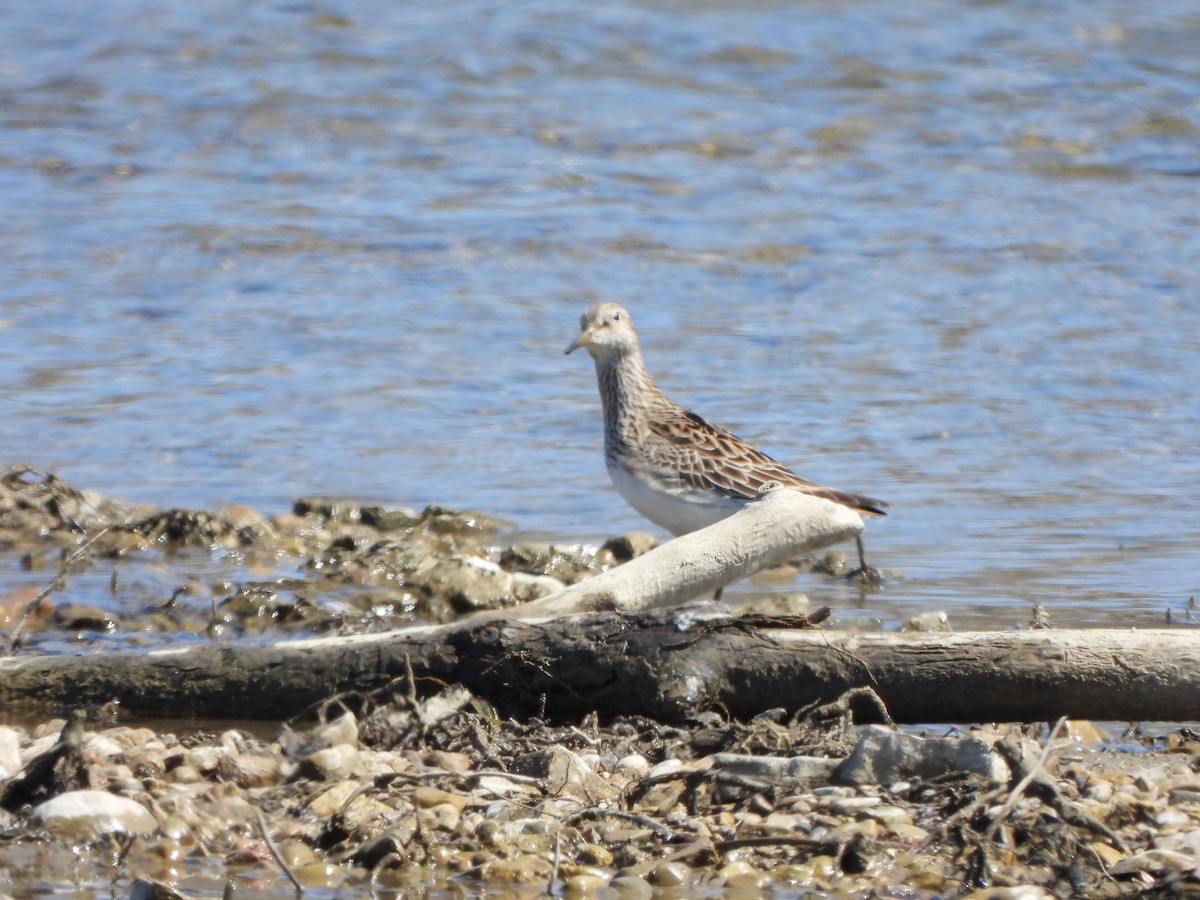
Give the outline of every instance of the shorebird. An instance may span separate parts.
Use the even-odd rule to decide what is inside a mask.
[[[876,516],[886,515],[882,501],[836,489],[813,484],[730,432],[707,421],[672,401],[655,383],[643,361],[636,334],[628,312],[614,302],[594,305],[581,316],[581,334],[564,350],[566,354],[585,347],[595,364],[604,418],[605,463],[612,482],[626,502],[647,519],[676,536],[706,527],[738,511],[771,482],[843,505],[855,511]],[[866,566],[861,536],[856,538],[860,569],[849,574],[871,584],[880,582],[879,572]]]

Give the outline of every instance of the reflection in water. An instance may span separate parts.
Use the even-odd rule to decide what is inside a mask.
[[[735,8],[400,5],[322,15],[300,6],[144,2],[80,9],[54,2],[0,9],[4,282],[0,289],[0,375],[7,457],[59,471],[77,485],[162,505],[245,503],[281,511],[298,495],[323,492],[483,508],[560,539],[596,538],[642,525],[605,483],[591,375],[560,357],[582,307],[604,297],[634,310],[652,367],[666,389],[812,478],[885,497],[893,515],[870,531],[873,558],[896,574],[887,591],[862,597],[844,584],[804,576],[791,585],[867,628],[943,608],[957,627],[1023,624],[1039,600],[1059,624],[1156,624],[1200,589],[1195,564],[1200,521],[1194,377],[1198,351],[1195,68],[1200,22],[1185,2],[1018,9],[1014,4],[742,4]]]

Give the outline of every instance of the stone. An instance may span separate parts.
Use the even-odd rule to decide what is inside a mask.
[[[834,781],[851,784],[888,784],[902,779],[913,778],[928,779],[952,773],[978,774],[997,784],[1007,783],[1010,777],[1008,767],[987,742],[976,737],[954,738],[924,738],[892,730],[884,726],[872,725],[864,728],[853,751],[831,774]]]
[[[440,805],[447,804],[453,807],[456,812],[460,812],[474,802],[473,798],[467,795],[453,793],[431,786],[418,786],[414,791],[412,797],[413,803],[420,808],[429,808]]]
[[[233,753],[220,760],[217,770],[221,777],[234,782],[244,788],[251,788],[271,786],[279,782],[281,778],[280,760],[272,756],[244,753]]]
[[[856,814],[881,805],[882,801],[879,797],[867,796],[856,796],[835,800],[831,806],[831,812],[835,815],[843,816]]]
[[[1156,837],[1155,846],[1160,849],[1167,850],[1192,856],[1200,863],[1200,829],[1187,829]]]
[[[20,738],[20,733],[16,728],[5,726],[0,726],[0,780],[4,780],[16,774],[21,769]]]
[[[692,876],[688,867],[679,862],[662,861],[656,864],[648,875],[648,880],[657,887],[662,888],[678,887],[687,884]]]
[[[828,779],[839,764],[839,760],[819,757],[805,756],[780,757],[756,756],[728,753],[718,753],[713,756],[713,769],[728,773],[751,778],[777,780],[803,780]]]
[[[320,749],[342,745],[347,745],[353,748],[359,748],[359,731],[356,717],[351,712],[346,712],[333,721],[313,729],[306,735],[311,750],[315,751]]]
[[[355,747],[347,743],[340,743],[311,753],[301,761],[300,770],[304,776],[330,782],[340,780],[358,773],[358,761],[359,753]]]
[[[158,829],[157,820],[143,805],[131,799],[100,790],[78,790],[64,793],[36,806],[32,813],[33,819],[60,835],[77,840],[93,840],[108,834],[151,834]]]
[[[1190,782],[1176,785],[1168,789],[1168,798],[1170,803],[1175,804],[1200,804],[1200,782]]]
[[[615,767],[615,771],[630,778],[640,778],[645,776],[650,770],[650,765],[646,757],[640,754],[630,754],[618,760]]]
[[[554,796],[565,795],[591,803],[614,798],[620,791],[592,772],[590,768],[577,754],[562,747],[554,747],[547,750],[526,755],[516,760],[513,765],[514,772],[542,779],[544,791]]]

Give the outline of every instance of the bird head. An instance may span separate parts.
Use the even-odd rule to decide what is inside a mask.
[[[621,356],[637,348],[637,338],[628,312],[616,303],[602,303],[590,307],[580,318],[581,333],[564,351],[567,355],[582,347],[595,359]]]

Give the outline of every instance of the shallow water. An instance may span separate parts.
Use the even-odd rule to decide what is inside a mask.
[[[1043,602],[1057,625],[1159,625],[1200,589],[1196,362],[1200,348],[1200,158],[1200,19],[1191,3],[747,3],[326,4],[113,2],[94,9],[54,0],[0,8],[0,257],[0,384],[5,462],[29,461],[86,488],[165,506],[246,503],[274,513],[315,492],[485,509],[557,540],[593,540],[643,525],[606,482],[591,365],[561,355],[586,304],[612,298],[632,308],[650,367],[676,398],[817,480],[889,500],[893,514],[868,531],[870,560],[893,574],[887,589],[864,597],[842,583],[805,575],[783,587],[835,606],[841,623],[893,627],[918,611],[945,610],[956,628],[1020,625]],[[9,566],[0,589],[32,579]]]

